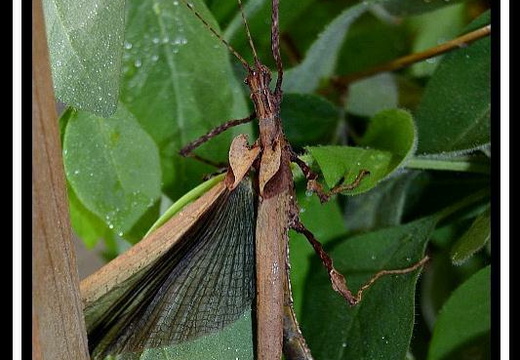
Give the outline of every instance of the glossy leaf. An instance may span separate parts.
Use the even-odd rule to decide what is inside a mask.
[[[154,142],[140,126],[124,106],[120,105],[112,118],[103,118],[84,112],[73,112],[68,121],[64,136],[64,162],[67,179],[78,198],[85,207],[101,219],[117,234],[121,236],[130,230],[133,226],[160,197],[160,171],[158,152]]]
[[[490,209],[489,207],[485,212],[477,217],[471,226],[453,246],[450,252],[452,263],[459,265],[468,260],[472,255],[483,247],[490,240],[491,236]]]
[[[489,266],[479,271],[457,289],[453,293],[450,298],[444,305],[436,321],[432,339],[428,354],[428,360],[433,360],[442,359],[446,356],[465,344],[469,341],[484,335],[490,331],[491,320],[490,287],[491,268]]]
[[[55,94],[62,102],[80,109],[92,112],[100,116],[109,116],[116,111],[119,92],[121,61],[124,33],[124,16],[125,0],[95,0],[86,2],[73,0],[43,0],[47,34]]]
[[[351,308],[342,297],[332,290],[327,274],[317,260],[311,269],[307,285],[302,322],[303,331],[315,358],[335,360],[344,359],[403,359],[408,349],[414,321],[414,294],[418,273],[383,277],[376,281],[370,289],[364,293],[362,302]],[[396,269],[410,266],[422,258],[425,246],[436,222],[435,218],[426,218],[415,222],[345,239],[334,246],[329,245],[327,249],[334,260],[335,267],[346,276],[348,286],[354,293],[378,271],[382,269]]]
[[[123,61],[122,100],[146,131],[152,136],[160,151],[163,174],[163,189],[171,198],[176,198],[189,190],[194,181],[200,181],[202,174],[212,173],[215,169],[192,160],[181,158],[178,154],[179,149],[225,121],[249,115],[243,96],[231,69],[228,50],[181,1],[169,1],[163,0],[154,2],[130,0],[127,7],[127,25]],[[195,152],[211,161],[226,162],[228,148],[233,135],[232,131],[222,134]],[[202,1],[193,1],[193,6],[209,23],[218,28]],[[237,131],[244,132],[243,128]]]
[[[331,188],[337,184],[343,177],[345,184],[351,183],[362,169],[370,171],[370,175],[362,180],[359,186],[347,194],[356,194],[364,192],[372,188],[383,179],[387,177],[398,168],[415,149],[415,126],[409,113],[403,110],[393,109],[382,111],[372,118],[368,128],[360,144],[366,148],[356,147],[328,146],[318,147],[309,147],[308,150],[321,168],[326,183]]]
[[[416,118],[419,139],[418,150],[419,154],[436,154],[464,152],[488,145],[490,138],[490,69],[490,37],[478,40],[466,47],[445,55],[426,87],[424,95],[417,111]],[[483,15],[466,28],[466,32],[489,23],[489,13]]]
[[[77,197],[72,189],[68,188],[69,208],[71,223],[76,234],[80,237],[87,248],[92,249],[97,244],[100,239],[109,239],[113,237],[112,233],[105,222],[104,222],[97,216],[85,207]]]
[[[320,81],[332,75],[335,68],[338,54],[350,25],[363,13],[367,10],[367,3],[360,3],[347,9],[329,24],[312,45],[307,52],[301,64],[287,71],[283,88],[287,92],[309,93],[314,91],[318,88]]]

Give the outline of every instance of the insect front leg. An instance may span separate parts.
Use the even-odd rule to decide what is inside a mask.
[[[328,272],[333,289],[337,292],[352,306],[356,305],[361,301],[364,291],[374,284],[376,280],[383,276],[388,275],[407,274],[421,268],[429,259],[428,255],[413,265],[409,267],[401,269],[385,270],[381,270],[374,275],[354,294],[348,287],[344,276],[334,268],[332,259],[325,251],[322,245],[306,227],[301,222],[296,216],[291,225],[291,228],[305,236],[311,244]]]
[[[193,153],[194,150],[211,139],[217,136],[230,128],[247,123],[251,121],[256,118],[256,114],[253,113],[247,117],[241,119],[237,119],[228,121],[221,125],[213,129],[204,135],[193,141],[182,148],[179,152],[179,154],[185,157],[191,157],[202,162],[219,168],[224,166],[227,164],[219,164],[203,158]]]
[[[319,198],[321,203],[327,202],[330,198],[332,196],[341,192],[355,189],[361,183],[362,179],[369,175],[371,173],[365,169],[360,170],[360,171],[354,180],[350,183],[345,184],[343,181],[336,185],[328,192],[324,190],[322,185],[317,181],[318,175],[303,161],[291,150],[291,160],[299,166],[307,180],[307,189],[312,192],[316,193]]]

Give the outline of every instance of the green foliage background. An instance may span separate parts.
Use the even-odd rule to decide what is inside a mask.
[[[360,187],[321,206],[315,197],[306,195],[301,175],[295,168],[302,221],[311,229],[334,259],[336,267],[346,275],[350,289],[357,289],[378,270],[406,267],[423,258],[425,251],[433,258],[421,274],[384,277],[366,292],[360,305],[350,309],[331,289],[325,272],[305,239],[291,233],[290,247],[295,304],[304,334],[316,359],[490,359],[490,285],[491,262],[490,189],[490,38],[484,38],[470,45],[392,73],[383,73],[352,83],[346,93],[338,94],[332,82],[336,76],[348,75],[410,53],[421,51],[491,22],[487,1],[357,1],[281,0],[280,23],[283,39],[282,54],[286,71],[282,115],[289,140],[308,163],[322,174],[321,182],[330,187],[342,180],[351,181],[362,168],[372,171]],[[90,249],[103,240],[107,259],[143,237],[168,202],[174,201],[201,182],[202,176],[213,172],[212,168],[176,154],[182,146],[229,119],[246,117],[252,109],[241,81],[245,73],[226,49],[179,0],[150,0],[44,0],[44,4],[55,91],[59,100],[69,105],[60,120],[73,228]],[[235,0],[192,0],[195,7],[246,59],[251,59]],[[209,340],[211,345],[187,345],[187,350],[165,349],[143,355],[146,359],[180,358],[183,350],[189,358],[235,358],[220,348],[234,340],[242,358],[251,357],[251,325],[248,317],[236,333],[222,333],[226,341]],[[244,6],[260,59],[274,69],[270,48],[270,1],[252,0]],[[217,161],[225,161],[230,140],[238,133],[256,134],[254,124],[233,129],[206,144],[196,153]]]

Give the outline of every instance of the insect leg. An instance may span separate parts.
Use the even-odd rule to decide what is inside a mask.
[[[251,121],[256,118],[256,114],[252,112],[252,114],[245,118],[233,120],[228,121],[221,125],[213,129],[206,134],[193,141],[187,145],[182,148],[179,152],[179,154],[185,157],[189,156],[197,158],[193,153],[195,149],[206,142],[232,127],[247,123]]]
[[[291,160],[299,166],[308,182],[307,185],[307,189],[317,194],[319,198],[321,203],[325,203],[329,200],[331,196],[345,191],[352,190],[358,187],[364,177],[369,175],[370,173],[368,170],[362,169],[351,183],[346,184],[342,183],[334,187],[328,192],[324,190],[322,185],[317,181],[318,175],[303,161],[291,150]]]
[[[414,271],[420,268],[430,259],[426,256],[418,262],[411,266],[403,269],[387,270],[381,270],[369,279],[369,281],[362,286],[355,295],[348,289],[345,277],[334,268],[332,259],[325,251],[322,245],[306,227],[302,224],[300,220],[296,218],[293,221],[292,228],[299,233],[303,234],[307,238],[322,261],[329,274],[333,289],[341,295],[352,307],[361,301],[363,293],[366,290],[381,277],[387,275],[406,274]]]

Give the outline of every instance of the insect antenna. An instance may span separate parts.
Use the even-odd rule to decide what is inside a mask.
[[[226,46],[229,50],[242,64],[247,71],[253,71],[248,63],[231,45],[231,44],[222,37],[204,18],[197,10],[195,10],[194,6],[186,0],[181,0],[195,15],[222,43]]]
[[[247,38],[252,51],[255,62],[255,65],[260,65],[260,63],[252,38],[248,24],[245,15],[243,7],[242,2],[241,0],[238,0],[240,11],[246,31]]]
[[[274,60],[275,60],[278,74],[275,88],[274,93],[280,96],[281,94],[281,88],[283,77],[283,67],[280,52],[280,44],[279,21],[279,0],[272,0],[271,29],[271,48]]]

